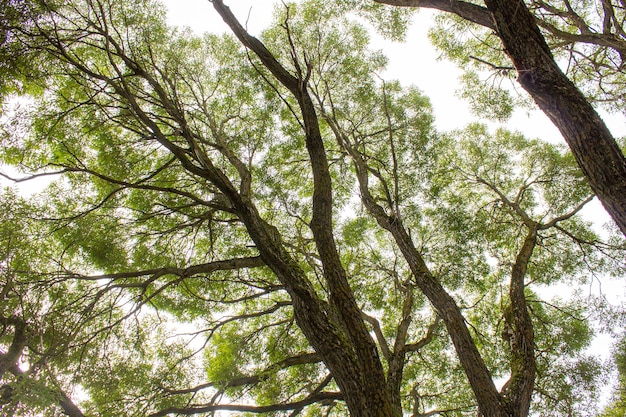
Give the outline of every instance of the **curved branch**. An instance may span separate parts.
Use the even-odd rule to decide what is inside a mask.
[[[3,317],[0,317],[0,323],[4,326],[13,326],[14,330],[13,340],[12,341],[8,351],[5,353],[0,353],[0,381],[7,370],[10,371],[14,368],[18,368],[17,364],[28,341],[25,322],[17,317],[12,316],[7,318]]]
[[[536,23],[536,19],[521,0],[484,0],[496,20],[498,34],[518,73],[518,81],[561,132],[593,190],[625,236],[626,234],[626,160],[615,139],[605,124],[595,110],[576,86],[561,71]]]
[[[548,228],[553,227],[558,223],[566,220],[572,217],[578,213],[584,206],[595,198],[595,195],[590,195],[578,205],[573,209],[569,212],[560,216],[555,217],[548,222],[544,224],[539,225],[539,230],[543,230]]]
[[[572,33],[564,31],[552,24],[543,20],[536,19],[537,24],[552,35],[568,43],[584,43],[611,48],[615,50],[622,55],[626,57],[626,41],[612,34],[604,33],[587,32],[583,33]]]
[[[391,351],[388,343],[384,336],[378,319],[363,312],[362,315],[363,319],[371,325],[379,345],[384,357],[388,360],[391,356]]]
[[[8,318],[0,317],[0,323],[4,326],[13,325],[15,329],[14,339],[8,352],[4,353],[0,352],[0,381],[7,370],[19,380],[23,378],[27,378],[26,373],[18,366],[17,362],[28,341],[26,323],[22,320],[13,316]],[[63,390],[57,387],[55,393],[58,399],[58,403],[62,408],[65,414],[70,417],[86,417],[80,409]],[[11,385],[4,385],[9,388],[3,393],[2,400],[12,401],[13,392]]]
[[[455,14],[462,18],[485,27],[495,30],[495,23],[488,9],[480,5],[458,0],[373,0],[377,3],[385,4],[394,6],[418,8],[419,7],[430,8]]]
[[[420,350],[428,344],[434,339],[435,333],[441,321],[441,317],[437,316],[434,322],[428,327],[426,335],[421,339],[415,343],[407,344],[404,348],[409,352],[416,352]]]

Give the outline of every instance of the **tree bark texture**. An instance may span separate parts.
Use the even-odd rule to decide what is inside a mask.
[[[540,108],[551,120],[562,134],[594,192],[622,232],[626,237],[626,158],[604,122],[583,94],[560,69],[556,63],[534,17],[522,0],[484,0],[487,8],[457,0],[373,0],[380,3],[406,7],[426,7],[453,13],[463,18],[496,31],[502,42],[517,71],[519,83],[531,96]],[[487,12],[491,12],[491,19],[487,19]]]
[[[221,0],[213,0],[214,7],[243,45],[252,50],[271,73],[297,99],[303,120],[307,149],[312,168],[314,189],[311,228],[323,268],[324,275],[329,291],[330,307],[341,321],[336,332],[329,332],[323,321],[331,321],[328,312],[311,314],[309,303],[300,304],[300,300],[294,299],[294,311],[299,325],[331,371],[343,394],[352,416],[381,417],[392,416],[393,412],[385,382],[385,375],[376,346],[362,318],[362,313],[357,304],[336,248],[332,225],[332,186],[326,154],[313,101],[307,90],[308,68],[303,69],[298,61],[293,62],[297,70],[295,76],[285,69],[259,40],[249,35]],[[266,239],[254,240],[265,259],[262,248],[266,243]],[[267,258],[269,268],[275,269],[273,260]],[[340,348],[341,332],[345,336],[344,345]],[[319,326],[312,326],[316,321]]]
[[[529,231],[512,267],[509,292],[511,307],[512,334],[509,341],[511,349],[511,376],[505,393],[512,417],[527,417],[530,409],[536,373],[536,365],[534,339],[534,329],[528,309],[524,288],[527,267],[537,242],[537,224],[529,224]]]
[[[593,190],[625,236],[626,234],[626,159],[607,127],[595,110],[581,92],[565,75],[557,65],[545,40],[532,15],[522,0],[484,0],[487,7],[492,13],[498,34],[518,73],[518,81],[561,132]]]

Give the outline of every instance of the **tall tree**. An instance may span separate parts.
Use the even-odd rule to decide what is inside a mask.
[[[84,0],[72,2],[8,2],[22,12],[6,20],[5,50],[19,79],[6,87],[22,96],[5,95],[2,159],[36,177],[54,174],[57,179],[41,197],[28,201],[10,192],[3,193],[1,263],[0,403],[4,414],[130,415],[153,416],[209,414],[219,411],[276,415],[430,416],[437,415],[526,416],[532,408],[558,415],[572,415],[595,390],[601,365],[581,353],[593,336],[588,297],[548,300],[539,291],[546,286],[588,282],[589,274],[624,273],[624,246],[620,237],[604,243],[577,214],[593,196],[572,158],[560,148],[504,131],[490,132],[481,124],[443,135],[434,131],[429,102],[419,91],[378,77],[386,58],[368,50],[367,30],[351,19],[348,6],[309,1],[279,8],[274,24],[258,39],[250,35],[220,0],[212,3],[236,36],[197,36],[165,26],[163,9],[153,1]]]
[[[623,98],[623,61],[626,51],[626,33],[624,29],[624,6],[619,2],[603,1],[599,20],[592,15],[596,13],[585,3],[576,4],[566,1],[554,4],[542,1],[503,0],[499,1],[485,0],[484,5],[460,1],[374,0],[379,3],[409,7],[427,7],[452,13],[463,19],[486,28],[501,41],[501,47],[495,47],[510,58],[510,64],[504,66],[491,64],[492,68],[508,68],[516,72],[519,84],[527,91],[538,106],[551,120],[560,131],[595,193],[624,235],[626,235],[626,159],[615,139],[588,99],[560,69],[540,27],[559,45],[558,49],[567,49],[571,55],[570,62],[575,79],[581,80],[581,73],[591,73],[591,80],[597,82],[599,92],[593,95],[599,99],[608,97],[609,106],[620,109]],[[580,44],[592,45],[586,50],[579,48]]]

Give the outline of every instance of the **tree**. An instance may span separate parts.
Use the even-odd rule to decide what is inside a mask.
[[[311,1],[278,8],[275,23],[258,39],[249,34],[220,0],[212,3],[236,36],[198,36],[166,27],[162,8],[153,1],[86,0],[73,2],[11,2],[7,5],[26,11],[6,20],[5,53],[12,57],[21,97],[6,95],[2,160],[38,176],[55,174],[58,178],[39,200],[27,201],[8,191],[2,197],[2,264],[1,403],[6,414],[129,415],[201,415],[224,410],[243,414],[391,416],[465,415],[526,416],[532,408],[563,416],[579,412],[597,387],[602,365],[582,352],[592,338],[591,296],[545,300],[542,287],[589,282],[590,274],[624,274],[624,240],[619,236],[605,242],[577,215],[593,195],[572,157],[561,148],[500,129],[493,134],[480,124],[458,132],[436,133],[427,99],[417,90],[378,77],[386,58],[367,49],[367,30],[349,18],[350,6]]]
[[[626,344],[623,337],[619,344],[617,344],[613,353],[618,375],[618,382],[612,397],[611,403],[601,414],[602,417],[611,417],[623,415],[626,411],[626,382],[625,378],[626,372],[626,365],[625,360]]]
[[[455,14],[463,19],[486,28],[498,38],[502,46],[495,45],[495,50],[507,55],[512,65],[506,66],[517,73],[519,83],[560,131],[595,193],[620,229],[626,236],[626,160],[622,151],[610,132],[587,98],[561,70],[540,28],[558,45],[557,51],[567,51],[575,80],[590,78],[598,84],[596,98],[608,97],[609,106],[621,109],[623,85],[623,61],[626,50],[626,33],[624,29],[624,4],[605,0],[598,17],[584,2],[577,4],[566,0],[555,4],[538,1],[529,2],[505,0],[484,2],[485,6],[462,1],[374,0],[389,5],[416,7],[429,7]],[[487,44],[494,46],[493,38]],[[581,43],[589,48],[581,48]]]

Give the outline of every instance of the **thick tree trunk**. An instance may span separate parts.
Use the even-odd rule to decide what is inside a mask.
[[[537,242],[537,224],[528,224],[529,231],[525,240],[512,267],[509,293],[511,305],[511,319],[512,333],[509,341],[511,348],[511,375],[508,385],[508,389],[506,393],[512,417],[528,417],[532,398],[536,372],[536,367],[533,324],[528,309],[525,293],[525,279],[527,267]]]
[[[571,150],[594,192],[622,232],[626,237],[626,160],[615,139],[590,103],[578,89],[558,67],[543,36],[538,27],[535,19],[522,0],[484,0],[487,8],[457,0],[374,0],[375,2],[404,7],[426,7],[456,14],[463,18],[488,28],[496,30],[504,45],[506,52],[512,60],[518,73],[518,81],[533,98],[539,107],[552,121],[560,131]]]
[[[626,159],[607,127],[595,110],[578,89],[565,75],[557,65],[546,42],[537,25],[534,18],[522,0],[485,0],[488,9],[492,12],[497,32],[505,47],[506,52],[512,60],[518,73],[518,81],[561,132],[593,190],[625,236],[626,234]]]

